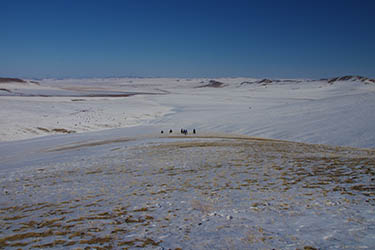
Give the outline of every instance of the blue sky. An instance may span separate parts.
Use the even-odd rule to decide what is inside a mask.
[[[123,76],[210,77],[233,77],[238,76],[261,77],[299,77],[316,78],[350,74],[358,74],[375,78],[375,1],[370,0],[352,1],[342,0],[312,1],[292,0],[244,1],[192,1],[164,0],[104,1],[52,0],[44,1],[0,0],[0,76],[31,77],[39,78],[48,77],[100,77]]]

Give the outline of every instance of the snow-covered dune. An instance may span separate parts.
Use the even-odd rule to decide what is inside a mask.
[[[375,84],[373,79],[356,76],[347,76],[320,80],[286,79],[223,78],[218,79],[140,78],[69,79],[58,80],[54,79],[47,79],[35,81],[27,80],[23,83],[11,82],[1,84],[0,95],[1,110],[0,141],[16,140],[61,133],[76,133],[143,125],[150,125],[160,129],[196,128],[202,131],[234,133],[303,142],[362,147],[375,147],[375,137]]]

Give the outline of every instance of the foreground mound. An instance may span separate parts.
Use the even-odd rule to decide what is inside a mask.
[[[373,236],[375,232],[375,222],[373,218],[375,161],[374,151],[249,138],[221,136],[204,136],[200,137],[172,137],[132,140],[125,139],[70,145],[48,149],[48,154],[65,155],[58,164],[39,164],[27,170],[0,174],[0,182],[4,192],[0,199],[0,247],[13,248],[23,247],[94,248],[164,248],[211,249],[220,246],[231,249],[280,248],[284,249],[309,248],[341,248],[374,247]]]

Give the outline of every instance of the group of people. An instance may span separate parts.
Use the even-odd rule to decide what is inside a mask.
[[[181,134],[187,135],[188,134],[188,130],[186,129],[181,128]],[[196,129],[193,129],[192,132],[194,134],[196,134]],[[169,131],[169,134],[173,133],[173,131],[171,128]],[[164,134],[164,132],[165,131],[161,130],[161,134]]]
[[[188,134],[188,130],[186,129],[181,128],[181,134],[183,134],[187,135]],[[193,134],[196,134],[196,130],[194,128],[192,131]]]

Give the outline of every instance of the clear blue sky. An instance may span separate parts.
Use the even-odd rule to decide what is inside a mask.
[[[300,77],[315,78],[351,74],[375,77],[375,1],[371,0],[348,1],[344,0],[303,0],[233,1],[145,0],[124,1],[35,0],[0,0],[0,76],[31,77],[93,77],[124,76],[211,77],[234,76],[267,77]]]

